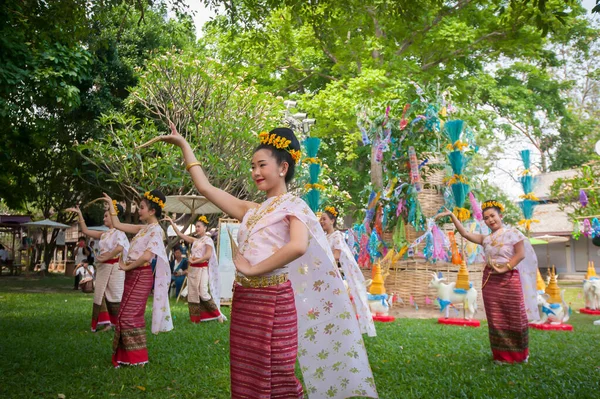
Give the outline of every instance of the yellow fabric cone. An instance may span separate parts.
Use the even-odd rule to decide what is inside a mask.
[[[539,268],[537,271],[537,291],[543,291],[543,293],[546,289],[546,285],[542,277]]]
[[[557,276],[553,267],[550,274],[550,282],[546,288],[545,293],[549,295],[548,303],[554,303],[561,303],[560,290],[557,281]]]
[[[466,266],[466,262],[463,260],[461,263],[460,269],[459,269],[456,283],[455,288],[458,289],[470,290],[469,277],[468,270]]]
[[[591,260],[589,263],[588,261],[588,267],[585,279],[588,280],[592,277],[597,277],[597,275],[595,269],[594,264]]]
[[[379,263],[378,263],[373,266],[373,277],[371,285],[369,289],[369,293],[373,295],[378,295],[385,294],[386,292],[384,285],[383,277],[381,271],[381,267]]]

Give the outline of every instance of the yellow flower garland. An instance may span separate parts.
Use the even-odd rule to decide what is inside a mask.
[[[324,211],[329,213],[335,217],[339,216],[338,215],[338,211],[332,206],[328,206],[324,208]]]
[[[298,150],[290,149],[289,146],[291,144],[291,140],[285,138],[277,135],[273,133],[271,135],[267,132],[263,131],[258,135],[260,140],[261,144],[269,145],[274,147],[278,149],[283,149],[289,153],[296,164],[300,161],[301,157],[301,152]]]
[[[143,197],[150,201],[156,203],[162,209],[164,209],[165,205],[165,203],[159,198],[150,194],[150,192],[145,192]]]

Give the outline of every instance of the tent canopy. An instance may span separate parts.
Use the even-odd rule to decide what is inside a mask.
[[[205,214],[221,213],[222,211],[215,205],[203,196],[191,195],[180,195],[178,196],[167,196],[164,210],[165,212],[183,214],[194,214],[198,215]]]
[[[44,220],[33,222],[23,223],[24,226],[37,227],[48,227],[52,228],[65,229],[70,227],[71,226],[65,224],[59,223],[56,222],[48,219],[44,219]]]

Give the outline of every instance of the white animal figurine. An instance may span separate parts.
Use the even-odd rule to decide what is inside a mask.
[[[367,295],[368,301],[371,312],[374,316],[388,316],[390,307],[390,302],[389,298],[391,298],[386,294],[381,294],[377,295],[369,294]]]
[[[540,310],[540,320],[532,322],[534,324],[544,324],[548,322],[553,325],[557,325],[565,323],[570,319],[570,308],[564,299],[564,294],[565,290],[561,290],[561,297],[562,303],[555,303],[551,304],[547,301],[550,296],[547,294],[538,294],[538,306]]]
[[[600,278],[596,277],[592,277],[589,279],[584,281],[583,286],[583,290],[585,301],[585,308],[592,310],[600,310]]]
[[[445,311],[445,318],[449,318],[449,312],[450,304],[463,304],[466,313],[465,318],[470,321],[473,317],[477,309],[477,291],[472,287],[465,293],[457,292],[455,289],[455,282],[448,284],[441,282],[447,278],[439,277],[433,272],[431,281],[428,287],[437,289],[438,300],[440,304],[441,311]]]

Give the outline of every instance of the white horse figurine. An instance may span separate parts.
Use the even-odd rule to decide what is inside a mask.
[[[429,285],[430,288],[434,288],[437,290],[438,300],[440,304],[441,311],[445,311],[445,318],[449,318],[449,304],[463,304],[466,313],[465,318],[470,321],[473,317],[477,309],[477,291],[472,287],[465,292],[462,290],[456,290],[455,286],[455,282],[448,284],[441,282],[447,278],[441,277],[432,272],[432,279]]]
[[[540,309],[540,320],[532,322],[534,324],[544,324],[548,322],[553,325],[557,325],[565,323],[570,319],[570,308],[564,299],[564,294],[565,290],[561,290],[561,296],[562,304],[556,303],[551,304],[547,301],[550,296],[547,294],[538,294],[538,306]]]
[[[592,277],[589,279],[584,281],[583,286],[583,290],[585,301],[585,308],[592,310],[600,310],[600,278],[596,277]]]

